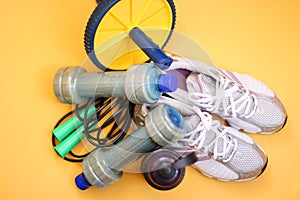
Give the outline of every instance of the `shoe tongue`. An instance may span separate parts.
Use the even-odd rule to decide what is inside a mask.
[[[215,96],[216,90],[216,80],[209,76],[204,74],[192,73],[191,73],[186,82],[187,84],[187,88],[188,92],[198,92],[206,94]]]
[[[194,130],[197,127],[201,120],[199,116],[195,114],[194,115],[188,116],[184,118],[185,122],[186,132],[190,132]]]

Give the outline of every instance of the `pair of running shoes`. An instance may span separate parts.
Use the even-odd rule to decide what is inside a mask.
[[[156,104],[164,103],[175,107],[184,117],[186,128],[186,134],[180,141],[168,147],[184,156],[192,152],[196,153],[198,160],[192,165],[205,175],[209,177],[224,181],[234,180],[235,181],[243,181],[255,179],[263,173],[266,168],[268,161],[268,157],[264,151],[252,138],[244,133],[251,133],[274,134],[283,128],[287,119],[287,113],[282,103],[273,91],[264,84],[249,75],[232,72],[210,66],[201,62],[186,58],[172,56],[174,61],[166,73],[177,75],[179,86],[177,90],[162,97]],[[140,109],[142,113],[147,113],[150,105],[143,105]]]

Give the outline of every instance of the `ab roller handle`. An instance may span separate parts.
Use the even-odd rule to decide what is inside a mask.
[[[58,100],[64,103],[72,103],[79,104],[84,102],[88,97],[121,97],[126,96],[132,103],[154,103],[159,99],[163,92],[172,92],[176,90],[178,85],[177,79],[175,75],[162,74],[158,68],[154,64],[146,63],[147,64],[134,65],[126,71],[99,72],[97,73],[87,73],[85,69],[81,67],[69,67],[60,69],[55,75],[53,87],[54,87],[54,92]]]
[[[142,49],[145,54],[161,69],[164,70],[168,69],[171,65],[173,61],[173,59],[169,57],[162,51],[160,47],[151,40],[140,28],[136,27],[129,32],[129,34],[130,38],[135,42],[140,49]]]
[[[185,131],[184,120],[180,113],[172,107],[164,104],[161,104],[154,109],[146,116],[145,126],[141,127],[121,141],[109,149],[98,148],[86,157],[83,162],[83,174],[78,175],[75,180],[77,186],[82,190],[89,188],[92,185],[98,188],[104,188],[112,184],[121,178],[123,169],[129,164],[145,155],[145,153],[149,152],[160,146],[164,146],[176,142],[181,139]]]

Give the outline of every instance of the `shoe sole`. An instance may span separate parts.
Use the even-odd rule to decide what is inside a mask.
[[[259,177],[263,174],[267,167],[268,163],[268,158],[266,162],[266,163],[262,169],[260,175],[259,173],[256,177],[252,177],[247,179],[241,179],[233,180],[225,179],[217,178],[207,174],[204,172],[199,170],[198,168],[194,167],[195,168],[201,173],[205,176],[209,178],[218,180],[224,182],[228,182],[232,181],[237,182],[243,182],[253,180]]]
[[[284,128],[287,122],[287,117],[288,119],[287,115],[284,122],[282,125],[282,127],[275,131],[271,132],[256,132],[250,131],[246,129],[243,129],[234,124],[228,122],[229,125],[234,128],[238,130],[243,131],[247,133],[256,134],[261,134],[265,135],[272,134],[279,132],[280,130]]]

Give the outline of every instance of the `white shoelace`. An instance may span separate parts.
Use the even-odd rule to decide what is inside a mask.
[[[210,112],[214,112],[215,113],[223,109],[223,115],[228,116],[237,117],[237,113],[241,117],[249,118],[255,114],[257,106],[257,99],[254,94],[250,94],[249,90],[242,88],[237,84],[222,76],[220,79],[216,81],[216,94],[215,96],[208,94],[197,92],[189,92],[189,99],[196,105],[200,106],[200,108],[204,109]],[[238,99],[234,99],[234,93],[241,91],[242,89],[243,93]],[[225,100],[229,98],[229,103]]]
[[[228,135],[228,130],[224,127],[223,129],[221,123],[217,120],[213,120],[211,115],[206,112],[202,112],[198,106],[190,106],[176,100],[165,97],[162,97],[159,101],[159,103],[164,103],[173,106],[179,110],[187,112],[191,111],[199,116],[200,120],[195,129],[185,134],[184,138],[181,139],[180,142],[186,143],[190,146],[202,151],[207,154],[212,153],[215,160],[219,158],[226,162],[230,161],[234,154],[237,148],[237,140]],[[214,131],[215,135],[214,139],[207,145],[205,145],[206,138],[209,131]],[[223,142],[219,142],[219,140],[223,140]]]
[[[195,149],[203,150],[204,153],[208,153],[212,150],[213,154],[213,158],[216,159],[221,158],[225,162],[230,161],[233,156],[235,152],[237,147],[237,140],[232,138],[227,134],[227,130],[225,128],[221,129],[221,123],[216,120],[212,120],[212,116],[209,113],[200,111],[199,107],[192,107],[201,120],[200,122],[194,130],[187,132],[185,136],[181,141],[187,143],[191,146],[197,148]],[[212,131],[216,134],[214,139],[208,144],[204,146],[206,138],[208,131]],[[220,143],[219,140],[224,140]],[[220,147],[221,144],[221,149]]]

